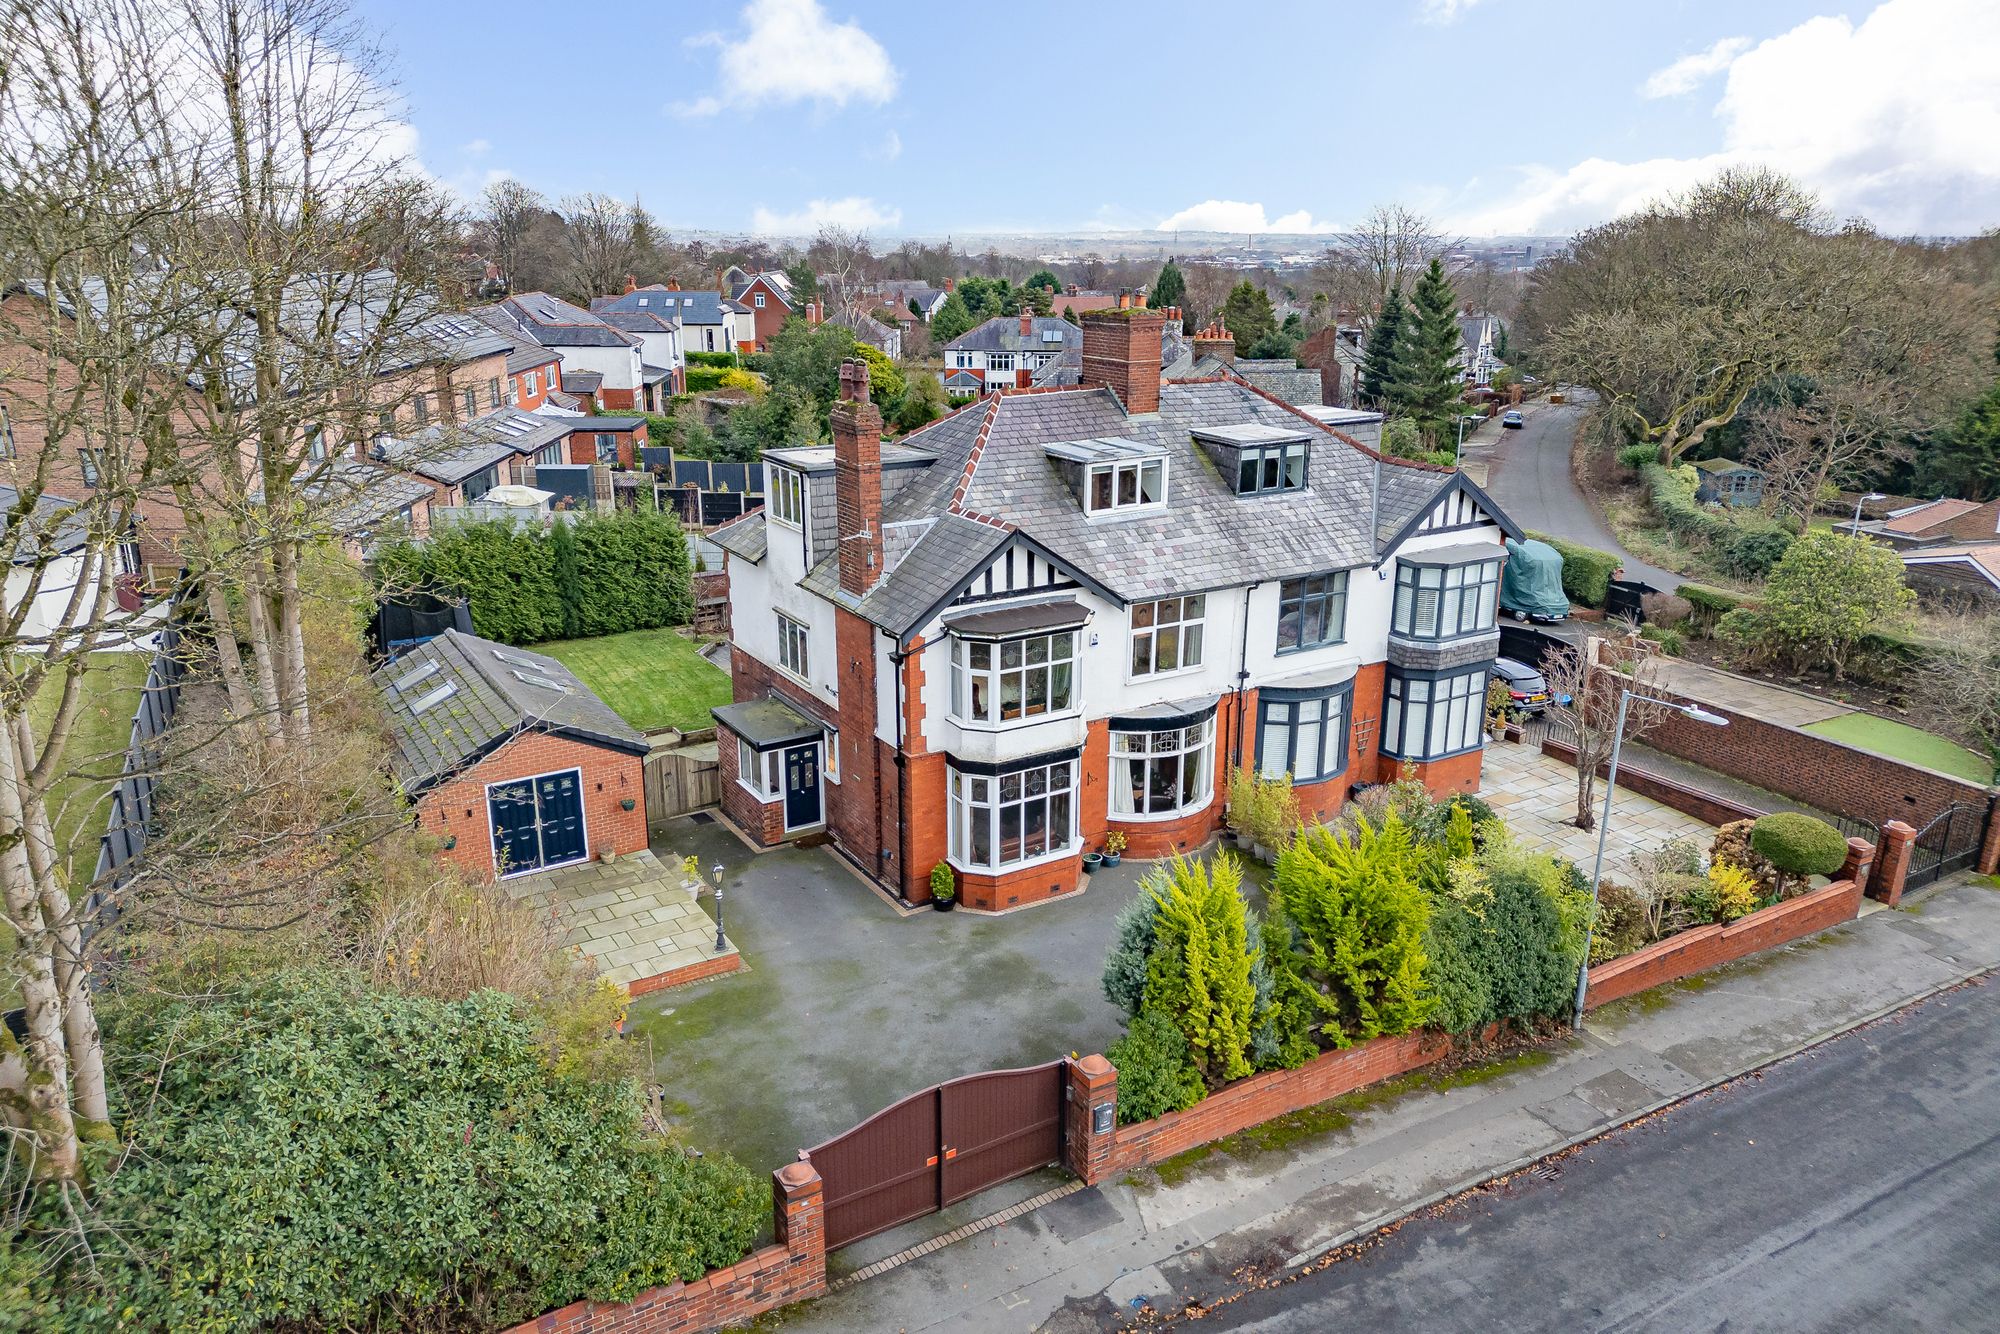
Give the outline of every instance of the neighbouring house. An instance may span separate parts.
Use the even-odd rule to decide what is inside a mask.
[[[750,312],[747,330],[739,325],[737,350],[745,352],[766,350],[770,340],[793,314],[795,301],[789,278],[781,271],[748,272],[735,265],[717,273],[717,289],[740,308]]]
[[[1357,325],[1336,325],[1330,324],[1306,338],[1295,351],[1295,360],[1299,366],[1317,368],[1321,378],[1320,402],[1326,406],[1356,407],[1359,382],[1366,356],[1363,330]]]
[[[880,306],[903,311],[915,306],[912,314],[926,323],[930,322],[955,287],[955,280],[948,279],[942,287],[934,287],[920,279],[888,279],[867,284],[855,303],[861,309],[870,310]]]
[[[634,288],[616,297],[594,298],[591,304],[594,313],[635,311],[656,313],[676,323],[682,329],[682,352],[735,352],[751,330],[750,311],[718,292],[684,290],[675,282]]]
[[[1025,314],[992,318],[947,344],[943,351],[944,369],[940,376],[948,393],[961,394],[968,390],[954,386],[954,372],[970,372],[978,376],[982,392],[1030,386],[1033,374],[1061,358],[1067,350],[1082,350],[1082,330],[1057,317],[1041,317]],[[958,386],[971,384],[970,376],[957,376]]]
[[[1716,458],[1699,460],[1693,464],[1699,474],[1696,492],[1697,501],[1724,504],[1734,507],[1761,505],[1763,497],[1764,475],[1760,469],[1731,459]]]
[[[1487,385],[1501,364],[1494,352],[1496,321],[1489,315],[1468,315],[1457,318],[1462,342],[1453,364],[1460,366],[1465,382],[1479,386]]]
[[[1878,539],[1900,549],[1948,543],[1977,544],[2000,539],[2000,499],[1981,503],[1957,498],[1941,498],[1896,509],[1880,520],[1864,520],[1856,530],[1851,518],[1838,526],[1843,530]]]
[[[846,310],[827,316],[825,322],[848,329],[858,341],[876,348],[892,359],[898,359],[902,356],[903,337],[901,327],[892,327],[863,310]]]
[[[1345,407],[1306,404],[1300,405],[1300,410],[1324,426],[1349,437],[1372,449],[1379,449],[1386,415],[1381,412]]]
[[[510,381],[511,392],[507,404],[530,412],[552,404],[552,396],[562,391],[560,375],[561,357],[557,351],[525,339],[507,359],[505,368]]]
[[[1322,406],[1322,375],[1317,368],[1301,367],[1291,358],[1273,359],[1237,358],[1234,363],[1235,372],[1253,384],[1292,405],[1308,409]]]
[[[330,527],[339,534],[344,551],[355,560],[366,559],[380,540],[406,536],[419,541],[429,534],[434,505],[449,503],[451,487],[419,473],[401,471],[385,464],[340,456],[297,481],[301,492],[325,505]]]
[[[685,391],[685,358],[682,343],[684,329],[676,320],[666,313],[650,310],[603,310],[595,313],[605,322],[640,340],[643,390],[640,404],[647,412],[663,412],[668,399]]]
[[[9,559],[3,601],[8,618],[22,616],[9,648],[20,652],[39,653],[67,633],[100,622],[87,590],[82,607],[71,607],[78,588],[95,581],[107,554],[102,546],[91,543],[88,528],[92,518],[76,501],[42,493],[24,524],[10,518],[22,501],[16,488],[0,485],[0,520]],[[115,561],[120,610],[137,611],[135,580],[140,570],[137,543],[127,540],[111,548],[108,558]],[[106,639],[106,647],[137,647],[118,642],[115,636]],[[5,428],[4,411],[0,411],[0,429]]]
[[[664,411],[666,396],[658,393],[656,382],[650,395],[645,375],[642,339],[606,322],[590,311],[541,291],[513,295],[475,312],[486,324],[516,340],[532,342],[556,353],[561,363],[561,389],[573,394],[592,397],[600,408],[616,411]],[[588,384],[591,376],[598,377],[595,386]]]
[[[386,708],[394,741],[393,772],[415,806],[417,824],[444,844],[440,855],[480,877],[522,875],[585,860],[602,852],[635,853],[648,848],[643,767],[649,743],[557,660],[451,629],[408,650],[371,676]]]
[[[1078,315],[1090,310],[1113,308],[1118,304],[1118,294],[1111,291],[1091,290],[1083,289],[1075,284],[1067,284],[1063,291],[1052,295],[1051,314],[1061,317],[1072,312]]]
[[[2000,611],[2000,540],[1970,545],[1942,545],[1911,548],[1901,554],[1907,583],[1928,601],[1942,605],[1972,607]]]
[[[596,415],[570,423],[568,463],[602,463],[627,469],[639,466],[640,452],[648,443],[646,419],[638,416]]]
[[[544,466],[565,463],[570,452],[566,443],[574,430],[587,430],[594,418],[533,413],[505,407],[462,424],[439,424],[405,437],[379,437],[368,451],[369,458],[434,485],[425,527],[438,509],[478,504],[493,487],[521,480],[518,465]]]
[[[824,833],[865,874],[912,901],[926,900],[932,867],[948,865],[968,908],[999,911],[1075,891],[1083,853],[1117,830],[1137,858],[1197,850],[1221,828],[1227,772],[1240,765],[1291,778],[1308,819],[1336,812],[1356,788],[1410,772],[1437,793],[1477,789],[1488,673],[1498,648],[1497,589],[1505,538],[1521,532],[1474,483],[1457,471],[1386,459],[1230,372],[1181,382],[1161,376],[1163,312],[1133,307],[1084,314],[1080,385],[994,393],[887,447],[862,362],[844,364],[829,449],[767,454],[766,505],[712,534],[727,556],[734,703],[717,709],[724,813],[759,844]]]

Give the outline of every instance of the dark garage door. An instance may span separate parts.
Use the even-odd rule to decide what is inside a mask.
[[[488,797],[496,864],[505,874],[523,873],[582,859],[585,855],[580,770],[571,770],[489,786]]]

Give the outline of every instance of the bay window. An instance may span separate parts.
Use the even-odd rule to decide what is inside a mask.
[[[1385,755],[1416,761],[1433,760],[1474,750],[1481,746],[1489,663],[1470,668],[1433,673],[1417,673],[1391,668],[1387,680],[1381,750]]]
[[[1497,558],[1450,565],[1425,565],[1406,560],[1398,562],[1392,632],[1415,638],[1438,639],[1489,631],[1497,627],[1497,588],[1500,562]]]
[[[1064,630],[1042,635],[1003,640],[951,639],[952,714],[963,722],[992,725],[1066,712],[1075,707],[1074,678],[1076,631]]]
[[[1347,571],[1281,582],[1276,652],[1285,653],[1342,642],[1345,637],[1345,615],[1348,579]]]
[[[1046,763],[1036,763],[996,774],[948,769],[949,851],[952,861],[963,869],[992,870],[1071,851],[1075,843],[1075,758]]]
[[[1135,677],[1171,672],[1200,665],[1203,659],[1205,595],[1195,595],[1134,604],[1131,609],[1131,674]]]
[[[1210,802],[1214,786],[1214,720],[1213,715],[1187,726],[1152,731],[1120,730],[1115,726],[1110,734],[1112,761],[1110,801],[1112,817],[1166,817],[1196,810]]]
[[[1257,750],[1258,771],[1262,777],[1275,779],[1289,774],[1296,785],[1326,780],[1345,771],[1348,763],[1349,707],[1352,685],[1336,691],[1294,698],[1283,692],[1267,690],[1260,699]]]

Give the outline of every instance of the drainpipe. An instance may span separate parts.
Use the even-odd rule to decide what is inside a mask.
[[[1245,684],[1249,676],[1247,669],[1247,647],[1252,593],[1261,583],[1254,582],[1245,588],[1244,596],[1239,671],[1236,678],[1234,719],[1232,746],[1232,768],[1240,767],[1242,762],[1242,746],[1245,723],[1243,713]]]
[[[896,721],[896,748],[893,756],[897,778],[897,824],[898,836],[896,853],[899,864],[906,860],[908,852],[905,831],[910,827],[907,803],[905,736],[904,724],[905,710],[903,664],[910,654],[893,647],[888,657],[896,677],[892,697]],[[908,902],[900,882],[893,887],[885,883],[880,873],[880,857],[878,852],[876,882],[894,894],[899,901]],[[878,837],[877,842],[879,847],[879,796],[877,806]],[[892,645],[900,641],[891,636]]]

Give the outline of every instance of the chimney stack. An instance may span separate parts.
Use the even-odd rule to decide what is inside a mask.
[[[719,295],[726,299],[730,295],[724,285],[724,272],[723,268],[716,268],[715,273],[715,284]]]
[[[1019,335],[1023,338],[1032,337],[1034,316],[1031,308],[1024,306],[1020,313]]]
[[[624,284],[624,292],[629,293],[635,291],[637,286],[635,275],[629,273],[625,275]]]
[[[1235,344],[1233,336],[1218,317],[1212,324],[1196,333],[1192,341],[1194,353],[1197,360],[1206,355],[1214,355],[1227,365],[1233,367],[1235,359]]]
[[[667,290],[677,292],[682,290],[677,278],[670,278],[666,284]]]
[[[834,440],[839,583],[843,591],[857,597],[867,594],[882,574],[881,413],[870,401],[867,363],[857,358],[844,361],[839,371],[840,401],[832,408],[830,424]]]
[[[1129,414],[1156,414],[1160,405],[1162,337],[1165,319],[1159,311],[1122,307],[1081,313],[1083,336],[1081,383],[1111,388]]]

